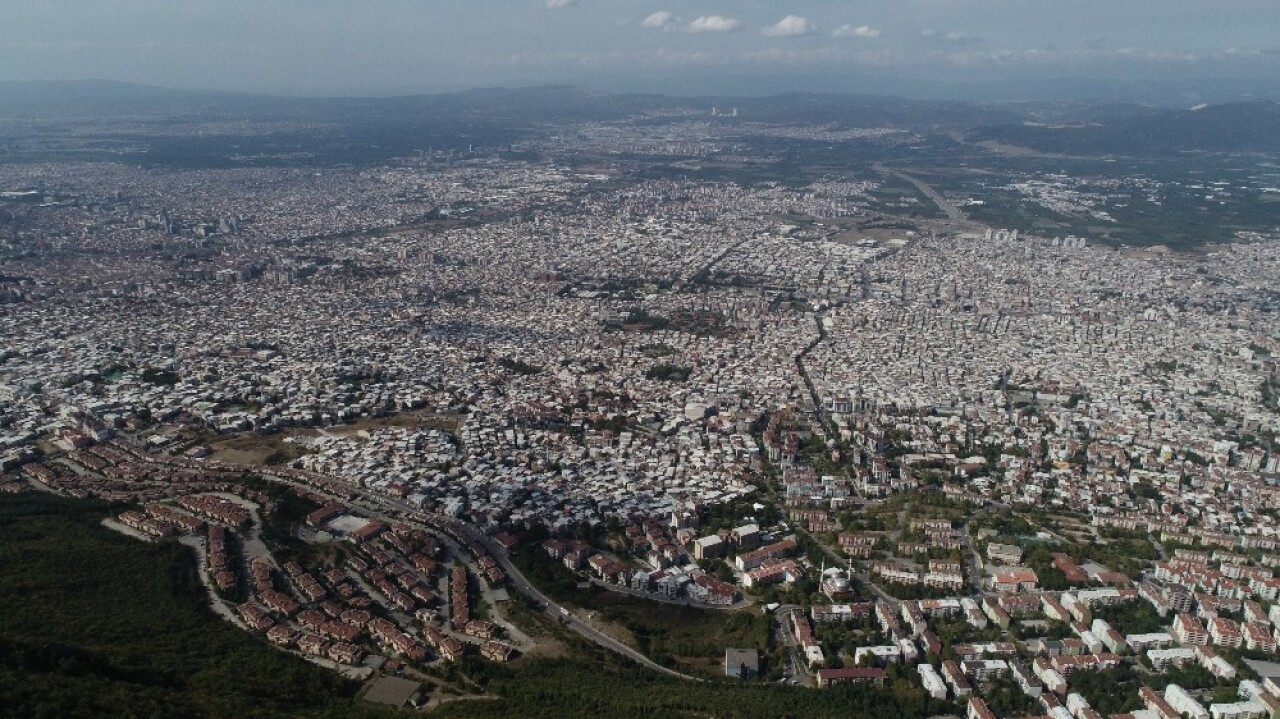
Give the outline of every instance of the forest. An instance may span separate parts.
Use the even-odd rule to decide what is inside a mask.
[[[41,494],[0,497],[0,563],[6,580],[0,583],[0,704],[6,717],[83,717],[387,717],[395,714],[355,700],[358,685],[282,651],[216,617],[207,607],[191,550],[174,543],[146,544],[108,530],[98,523],[110,510],[104,503],[68,500]]]

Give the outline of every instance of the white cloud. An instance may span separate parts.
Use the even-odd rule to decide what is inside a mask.
[[[852,37],[867,38],[875,38],[880,37],[881,31],[865,25],[855,27],[849,24],[845,24],[837,28],[833,31],[832,36],[838,38]]]
[[[687,31],[693,33],[724,33],[731,32],[739,28],[741,23],[738,20],[718,15],[712,15],[698,17],[687,26]]]
[[[565,8],[573,4],[575,0],[545,0],[545,5],[548,10],[555,10]]]
[[[952,44],[974,44],[982,41],[982,38],[977,36],[955,31],[947,33],[944,37],[945,41]]]
[[[796,15],[788,15],[777,23],[764,29],[761,34],[768,37],[792,37],[811,34],[815,28],[806,18]]]
[[[642,23],[643,27],[648,28],[666,30],[670,29],[675,21],[675,17],[671,12],[665,11],[657,11],[646,17]]]
[[[928,38],[936,38],[950,44],[959,45],[969,45],[979,43],[983,41],[982,37],[962,32],[956,31],[944,32],[931,28],[921,31],[921,36]]]

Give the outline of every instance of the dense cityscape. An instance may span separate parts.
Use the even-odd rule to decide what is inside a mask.
[[[3,503],[79,501],[137,549],[176,543],[194,563],[202,604],[229,625],[350,680],[371,703],[465,712],[544,664],[580,655],[640,666],[662,687],[729,684],[871,702],[898,695],[918,716],[1180,719],[1280,718],[1280,312],[1280,226],[1255,225],[1196,247],[1073,233],[1074,221],[1045,224],[1043,211],[1106,226],[1138,196],[1159,205],[1174,183],[1138,177],[1098,192],[1099,177],[1024,170],[1009,184],[933,183],[940,170],[874,163],[804,166],[789,182],[755,177],[779,142],[845,142],[887,154],[929,140],[909,127],[765,121],[723,106],[575,122],[505,142],[430,149],[373,163],[256,162],[202,167],[49,157],[47,148],[11,143],[0,169],[0,489]],[[982,213],[993,195],[1028,207],[1025,226],[1000,226]],[[1257,197],[1279,182],[1263,167],[1239,184]],[[1207,200],[1226,204],[1236,186],[1206,179]]]

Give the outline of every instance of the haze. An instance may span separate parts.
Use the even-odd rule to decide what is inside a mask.
[[[294,94],[363,95],[452,90],[475,86],[572,83],[609,91],[764,94],[788,90],[891,92],[924,96],[957,96],[957,87],[997,87],[997,99],[1016,99],[1053,80],[1054,92],[1065,96],[1123,94],[1137,86],[1165,88],[1172,99],[1192,98],[1214,89],[1240,96],[1273,95],[1280,66],[1275,3],[1249,0],[1082,0],[1064,3],[1044,0],[787,0],[780,2],[753,0],[487,0],[480,2],[421,0],[226,0],[214,3],[191,0],[33,0],[9,7],[0,30],[0,80],[32,81],[98,78],[185,88]]]

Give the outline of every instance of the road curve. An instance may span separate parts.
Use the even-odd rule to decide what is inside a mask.
[[[510,586],[538,603],[548,615],[557,619],[563,625],[597,644],[626,657],[650,669],[686,680],[702,681],[695,677],[681,673],[656,663],[640,652],[610,637],[580,620],[566,609],[557,604],[531,584],[510,560],[509,556],[488,537],[471,525],[453,520],[456,524],[487,549],[508,576]]]
[[[464,531],[472,539],[484,546],[508,577],[510,587],[530,598],[564,626],[596,644],[625,657],[649,669],[682,679],[696,681],[704,680],[674,670],[656,663],[640,652],[610,637],[580,620],[570,612],[553,601],[530,583],[512,562],[506,552],[481,531],[471,525],[453,518],[440,516]],[[359,487],[351,487],[366,503],[359,505],[365,511],[385,520],[393,519],[384,513],[390,510],[409,515],[423,511],[405,502],[375,493]],[[304,486],[314,493],[318,489],[263,473],[269,479],[297,486]],[[393,518],[399,521],[412,522],[403,516]]]

